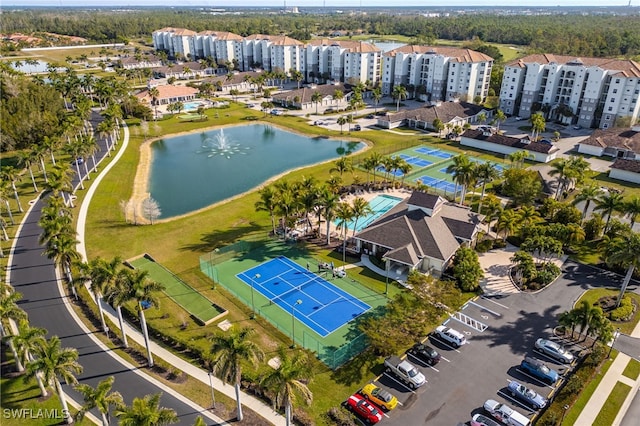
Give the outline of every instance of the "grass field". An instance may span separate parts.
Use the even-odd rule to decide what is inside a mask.
[[[164,285],[165,287],[164,292],[203,325],[206,325],[220,318],[226,311],[219,307],[176,276],[170,271],[155,261],[148,255],[144,255],[132,260],[128,261],[134,268],[148,271],[151,279]]]
[[[594,424],[600,426],[605,426],[612,425],[625,400],[632,388],[628,385],[621,382],[617,382],[609,396],[605,402],[600,412],[594,421]]]
[[[630,360],[622,374],[627,377],[632,378],[630,379],[636,380],[640,374],[640,362],[637,360],[632,358]]]

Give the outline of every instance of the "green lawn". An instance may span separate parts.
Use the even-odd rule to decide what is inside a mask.
[[[584,299],[591,305],[598,301],[601,297],[618,295],[620,290],[614,289],[599,288],[597,289],[591,289],[584,293],[576,303],[577,307]],[[621,333],[629,335],[632,332],[636,325],[640,320],[640,312],[636,311],[632,319],[626,322],[612,322],[613,326],[620,329]],[[625,293],[634,299],[637,306],[640,306],[640,295],[630,292]]]
[[[611,357],[605,361],[600,370],[590,382],[585,387],[569,410],[566,414],[563,426],[570,426],[574,425],[577,419],[585,407],[591,397],[611,366],[618,354],[618,352],[614,350]]]
[[[630,386],[621,382],[617,382],[601,410],[599,414],[595,419],[594,424],[600,426],[605,426],[612,425],[619,411],[627,396],[631,390]]]
[[[622,374],[625,376],[635,380],[639,377],[640,373],[640,362],[637,360],[632,358],[630,360]]]

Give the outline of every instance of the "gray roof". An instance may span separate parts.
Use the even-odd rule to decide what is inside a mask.
[[[480,140],[499,145],[509,146],[514,148],[536,152],[547,154],[560,150],[555,145],[533,141],[532,141],[527,137],[521,138],[517,138],[496,133],[488,134],[482,130],[474,129],[467,129],[461,136],[472,139]]]
[[[601,148],[612,147],[629,150],[634,152],[640,155],[640,131],[636,131],[636,128],[612,128],[604,130],[600,129],[595,130],[591,136],[584,140],[580,141],[580,144],[596,146]]]
[[[467,240],[471,240],[482,217],[474,213],[470,209],[448,202],[444,202],[441,208],[434,216],[429,216],[423,209],[408,210],[409,201],[425,203],[420,206],[430,208],[436,204],[439,197],[428,194],[418,195],[415,191],[411,198],[400,203],[371,225],[357,234],[355,238],[382,246],[391,249],[385,256],[410,265],[416,265],[422,257],[428,257],[447,261],[454,255],[460,244],[456,238]]]
[[[465,102],[450,101],[415,109],[407,110],[395,113],[388,113],[387,116],[379,118],[381,121],[396,122],[407,120],[416,120],[424,122],[431,123],[438,117],[444,123],[448,123],[457,118],[465,118],[474,116],[483,111],[488,111],[481,106]]]
[[[418,191],[414,191],[406,203],[414,206],[427,208],[429,209],[433,209],[441,198],[437,195],[431,194],[424,192]]]
[[[351,85],[339,83],[340,84],[331,84],[319,85],[311,87],[305,87],[275,94],[271,98],[275,101],[280,101],[293,100],[296,96],[300,99],[299,104],[307,104],[312,102],[312,97],[315,92],[319,92],[323,98],[331,97],[335,94],[336,90],[342,91],[346,99],[351,92]]]

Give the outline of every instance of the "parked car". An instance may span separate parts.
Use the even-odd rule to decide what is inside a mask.
[[[359,124],[355,124],[357,125],[354,125],[353,130],[356,131],[361,131],[362,129],[360,125]]]
[[[370,402],[365,399],[362,395],[356,393],[350,396],[346,402],[346,406],[353,411],[359,416],[366,422],[370,424],[375,424],[379,422],[382,418],[382,414],[380,410],[374,405]]]
[[[472,418],[471,423],[470,421],[470,426],[500,426],[500,424],[496,421],[482,414],[475,414]]]
[[[551,369],[547,366],[541,361],[535,358],[530,357],[526,357],[521,363],[520,368],[529,374],[539,379],[544,382],[548,383],[552,385],[556,383],[560,376],[555,370]]]
[[[442,325],[437,327],[434,333],[438,337],[454,347],[454,348],[458,348],[466,343],[466,339],[464,335],[460,332],[451,328]]]
[[[412,389],[418,388],[422,386],[426,383],[426,378],[416,367],[407,360],[403,360],[396,356],[390,356],[385,359],[384,364],[386,372],[394,374],[399,379]]]
[[[574,356],[566,349],[562,346],[555,342],[545,339],[539,338],[535,343],[535,347],[541,352],[563,363],[569,364],[574,361]]]
[[[408,354],[409,353],[418,359],[432,366],[437,364],[441,360],[441,355],[433,348],[427,345],[420,343],[416,343],[413,347],[408,350]]]
[[[375,115],[379,116],[383,116],[387,115],[387,111],[386,110],[382,110],[377,112],[376,113]]]
[[[393,410],[397,406],[398,402],[397,398],[389,392],[381,388],[376,386],[372,382],[363,387],[360,393],[367,399],[383,409],[387,411]]]
[[[536,409],[540,409],[544,408],[547,404],[547,399],[536,392],[515,381],[511,381],[508,386],[508,389],[512,397],[513,397],[528,405],[529,405]]]
[[[364,118],[371,119],[375,118],[374,114],[369,114]]]
[[[489,399],[484,403],[483,408],[493,417],[503,423],[510,426],[528,426],[530,422],[529,418],[508,406],[491,399]]]
[[[84,164],[84,159],[79,157],[80,158],[76,158],[72,163],[72,165],[80,165]]]

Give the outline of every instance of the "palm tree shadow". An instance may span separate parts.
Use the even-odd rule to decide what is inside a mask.
[[[186,244],[179,249],[183,251],[204,252],[214,251],[215,249],[232,243],[243,236],[262,230],[264,227],[253,222],[248,225],[240,227],[236,227],[224,230],[214,230],[201,236],[200,241],[192,244]]]

